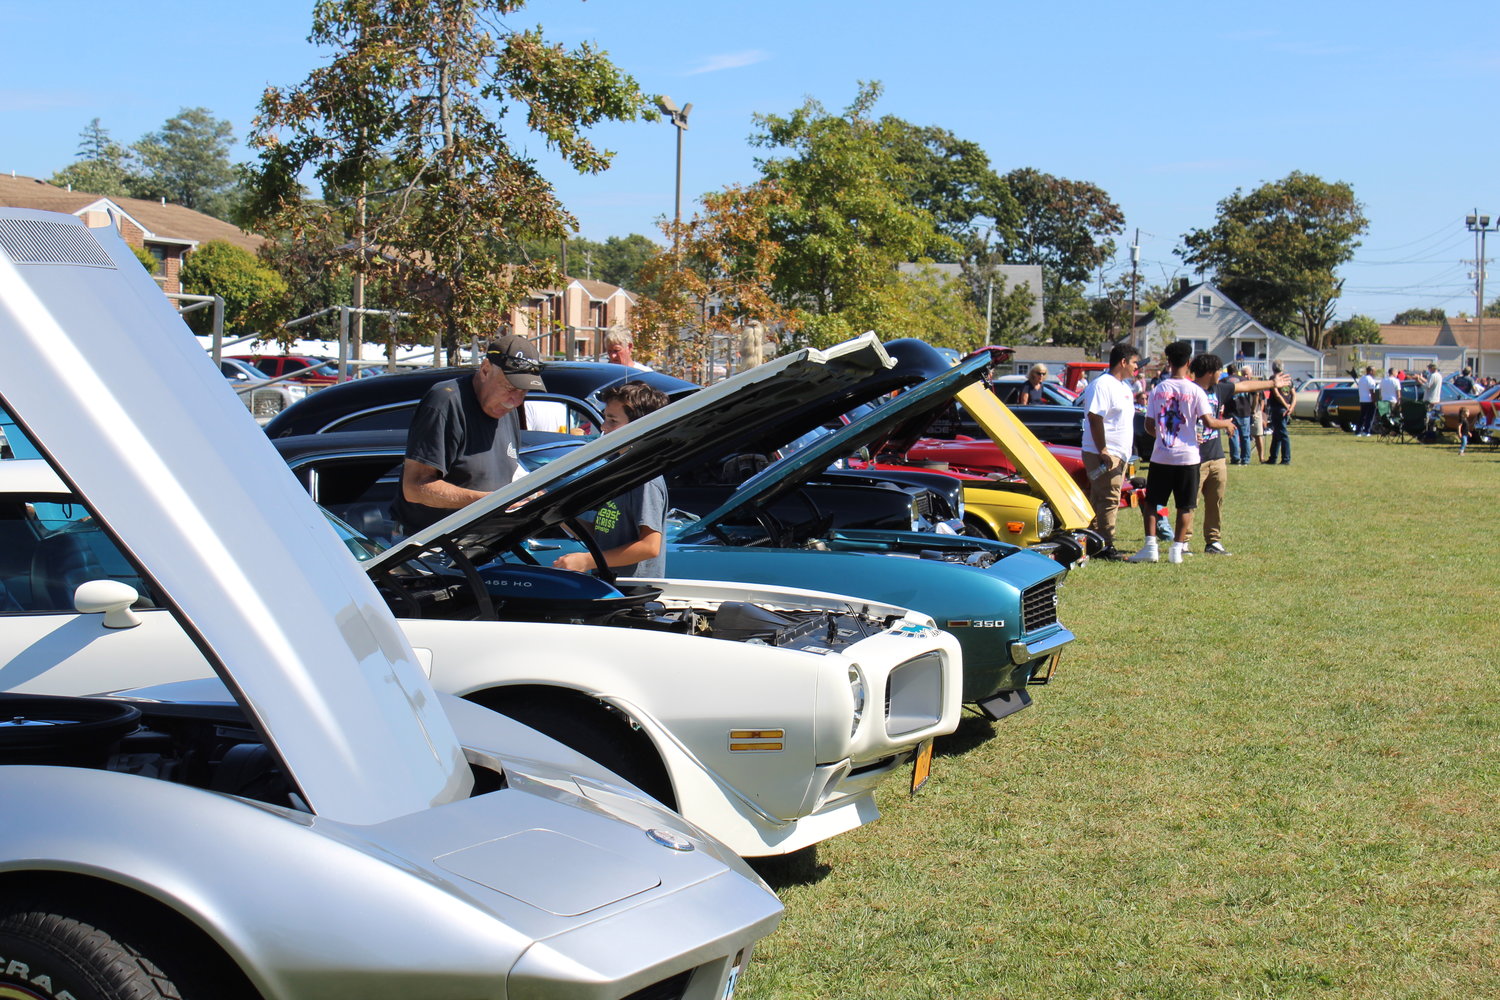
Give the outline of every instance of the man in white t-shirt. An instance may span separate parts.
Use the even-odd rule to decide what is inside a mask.
[[[1171,374],[1153,389],[1147,404],[1146,426],[1155,441],[1148,471],[1146,503],[1141,507],[1145,531],[1145,545],[1128,561],[1137,562],[1157,562],[1159,558],[1155,527],[1156,511],[1171,498],[1176,508],[1174,540],[1169,548],[1168,563],[1182,563],[1199,495],[1200,454],[1198,440],[1199,425],[1225,431],[1233,426],[1232,421],[1214,416],[1214,408],[1203,389],[1190,379],[1187,371],[1192,355],[1191,344],[1177,340],[1166,347],[1165,354]]]
[[[1363,375],[1356,383],[1360,408],[1360,415],[1356,430],[1356,437],[1370,437],[1375,417],[1378,383],[1373,366],[1367,366]]]
[[[1377,411],[1383,406],[1387,414],[1399,424],[1402,420],[1401,391],[1401,384],[1396,375],[1396,368],[1390,367],[1379,385],[1379,401],[1377,405]]]
[[[1139,353],[1136,348],[1127,344],[1118,344],[1111,350],[1109,370],[1089,383],[1083,396],[1082,460],[1089,483],[1089,498],[1095,512],[1090,527],[1101,535],[1106,545],[1098,554],[1100,558],[1114,560],[1123,559],[1114,546],[1116,520],[1125,470],[1133,450],[1135,408],[1133,389],[1123,380],[1133,378]]]
[[[1443,394],[1443,373],[1439,371],[1436,363],[1429,361],[1427,365],[1427,375],[1417,375],[1417,381],[1422,383],[1422,398],[1427,402],[1427,428],[1430,432],[1439,422],[1439,418],[1442,414]]]

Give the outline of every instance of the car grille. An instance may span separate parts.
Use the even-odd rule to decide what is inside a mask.
[[[1057,623],[1057,583],[1055,579],[1049,579],[1033,586],[1024,591],[1022,597],[1022,619],[1023,633],[1028,633]]]
[[[285,400],[282,393],[273,389],[256,389],[250,395],[250,410],[255,417],[271,417],[281,412],[285,405]]]
[[[916,493],[914,500],[914,507],[917,515],[930,521],[934,519],[934,511],[936,507],[936,499],[934,493],[924,490]]]
[[[681,1000],[685,993],[692,976],[692,969],[628,995],[624,1000]]]

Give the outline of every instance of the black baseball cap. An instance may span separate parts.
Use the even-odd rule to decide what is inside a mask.
[[[500,369],[513,387],[529,391],[545,391],[545,386],[540,374],[543,366],[537,348],[531,341],[512,334],[503,334],[491,342],[485,356],[490,363]]]

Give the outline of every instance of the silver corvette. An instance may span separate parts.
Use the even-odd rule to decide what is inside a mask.
[[[201,372],[208,361],[114,230],[89,230],[77,218],[3,208],[0,212],[0,393],[11,452],[0,490],[0,634],[0,799],[9,807],[0,831],[0,996],[86,1000],[137,998],[598,998],[602,1000],[721,1000],[729,995],[755,941],[774,928],[782,909],[772,893],[723,846],[586,759],[516,723],[433,691],[403,633],[302,490],[232,397]],[[167,611],[215,669],[216,680],[154,685],[153,663],[121,642],[112,698],[74,698],[60,665],[79,648],[148,607]],[[106,539],[119,565],[101,566],[71,595],[56,592],[69,567],[98,556],[89,536]],[[61,628],[47,626],[48,611],[94,610]]]

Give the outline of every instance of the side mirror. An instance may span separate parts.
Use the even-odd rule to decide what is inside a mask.
[[[79,585],[74,594],[74,607],[81,614],[104,614],[103,623],[105,628],[120,629],[131,628],[140,624],[140,618],[131,609],[131,605],[140,597],[134,588],[122,582],[113,580],[92,580]]]

